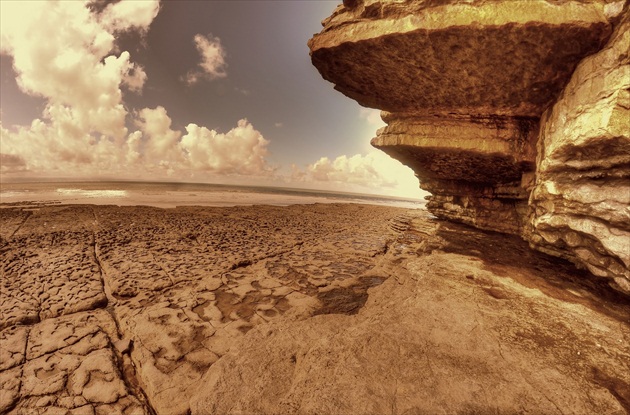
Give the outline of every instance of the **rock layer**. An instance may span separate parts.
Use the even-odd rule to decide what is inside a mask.
[[[252,413],[416,413],[433,413],[439,405],[457,412],[495,412],[496,392],[500,390],[499,412],[566,413],[596,413],[619,414],[629,411],[630,312],[626,300],[565,261],[533,251],[516,236],[488,232],[431,218],[427,211],[352,205],[309,205],[285,207],[195,208],[162,209],[145,207],[75,206],[0,209],[1,255],[0,338],[0,414],[5,415],[162,415]],[[106,298],[89,304],[74,291]],[[30,302],[12,301],[27,286]],[[36,319],[18,319],[20,309],[35,313]],[[69,286],[68,291],[54,283],[58,281]]]
[[[630,293],[630,33],[630,16],[626,16],[615,32],[606,48],[581,62],[557,103],[543,114],[538,150],[537,178],[530,202],[533,207],[527,237],[537,248],[585,265],[594,275],[611,278],[619,289]]]
[[[276,319],[291,321],[315,315],[338,313],[354,314],[366,303],[368,288],[382,283],[383,277],[366,275],[397,231],[389,228],[389,221],[406,211],[388,207],[319,205],[286,207],[182,208],[172,210],[144,207],[86,206],[61,206],[0,209],[0,247],[1,257],[0,278],[0,414],[181,415],[189,413],[189,401],[204,373],[252,328]]]
[[[335,88],[365,106],[381,109],[387,126],[379,131],[371,144],[414,169],[423,189],[430,192],[428,209],[437,216],[486,229],[522,235],[532,241],[533,247],[570,259],[611,280],[615,287],[630,294],[627,228],[616,222],[628,223],[625,213],[609,213],[614,210],[628,211],[630,189],[622,184],[628,177],[629,131],[627,95],[627,24],[619,24],[629,7],[626,0],[555,1],[551,0],[443,0],[406,1],[358,0],[345,2],[323,23],[324,29],[309,41],[312,61],[325,79],[335,84]],[[560,202],[569,182],[581,187],[576,200]],[[579,232],[581,242],[567,242],[563,234]],[[622,218],[599,216],[601,210]],[[576,217],[585,214],[591,218],[588,223]],[[568,181],[553,171],[563,171]],[[624,195],[608,197],[611,192]]]

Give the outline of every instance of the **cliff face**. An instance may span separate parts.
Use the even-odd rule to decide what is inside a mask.
[[[536,183],[530,198],[532,210],[526,236],[536,248],[583,264],[595,275],[612,278],[617,286],[630,293],[630,57],[630,17],[626,16],[615,32],[608,45],[600,52],[585,59],[580,63],[558,101],[543,114],[539,139]]]
[[[628,74],[628,44],[627,1],[603,0],[362,0],[345,0],[323,24],[324,29],[309,42],[312,61],[325,79],[335,84],[335,88],[365,106],[381,109],[387,127],[378,131],[371,144],[414,169],[420,181],[420,187],[432,193],[427,206],[434,215],[485,229],[522,235],[536,248],[574,261],[597,275],[610,277],[615,287],[630,294],[630,247],[629,220],[630,188],[627,184],[630,168]]]

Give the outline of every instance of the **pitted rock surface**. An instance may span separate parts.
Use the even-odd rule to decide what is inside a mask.
[[[432,194],[426,207],[438,217],[489,230],[521,235],[536,249],[571,260],[596,275],[606,278],[612,287],[630,295],[630,235],[627,228],[630,199],[628,160],[630,123],[628,41],[630,3],[624,0],[553,1],[549,0],[360,0],[343,2],[323,23],[323,30],[309,41],[312,63],[336,89],[362,105],[383,110],[381,114],[387,126],[379,130],[371,144],[414,170],[422,188]]]
[[[497,403],[499,412],[521,407],[534,412],[570,412],[624,413],[628,400],[628,303],[565,261],[533,252],[518,238],[435,221],[426,211],[355,205],[309,205],[285,207],[196,208],[161,209],[148,207],[70,206],[1,209],[2,215],[13,228],[2,249],[2,287],[37,286],[31,292],[34,306],[4,300],[0,305],[5,326],[0,333],[0,413],[13,415],[52,414],[145,415],[255,413],[382,413],[402,413],[415,407],[431,411],[442,403],[453,410],[495,410],[489,397],[500,388],[504,397]],[[89,305],[74,294],[74,287],[89,286],[98,275],[99,285],[94,288],[106,300]],[[36,318],[16,320],[20,308],[37,311]],[[40,282],[42,263],[62,284],[51,277]],[[463,389],[448,389],[454,379],[461,379]],[[572,393],[560,395],[559,385],[571,385]],[[2,299],[10,300],[21,291],[17,287]],[[64,307],[39,307],[47,301]],[[95,267],[92,272],[75,273],[84,267]],[[424,407],[417,400],[431,394]],[[13,252],[30,252],[28,259]]]
[[[192,394],[206,371],[252,328],[276,319],[295,320],[318,314],[355,313],[367,302],[367,289],[383,282],[383,278],[364,277],[384,252],[395,231],[387,223],[405,210],[386,207],[316,205],[287,207],[181,208],[172,210],[144,207],[86,206],[47,206],[1,209],[3,236],[1,311],[1,362],[2,412],[7,414],[56,413],[187,414]]]

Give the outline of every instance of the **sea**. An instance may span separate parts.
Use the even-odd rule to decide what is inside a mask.
[[[216,184],[113,181],[101,181],[95,182],[25,182],[0,184],[0,207],[27,205],[89,204],[129,206],[142,205],[169,208],[180,206],[230,206],[263,205],[286,206],[296,204],[331,203],[353,203],[392,206],[413,209],[425,209],[425,200],[364,194],[276,187],[241,186]]]

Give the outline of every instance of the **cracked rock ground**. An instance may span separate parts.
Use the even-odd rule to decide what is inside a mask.
[[[197,414],[330,413],[343,414],[488,413],[627,414],[630,410],[630,314],[627,298],[608,290],[601,282],[563,261],[530,251],[520,239],[437,221],[423,211],[350,204],[161,209],[148,207],[85,206],[0,208],[2,266],[0,300],[0,414]]]

